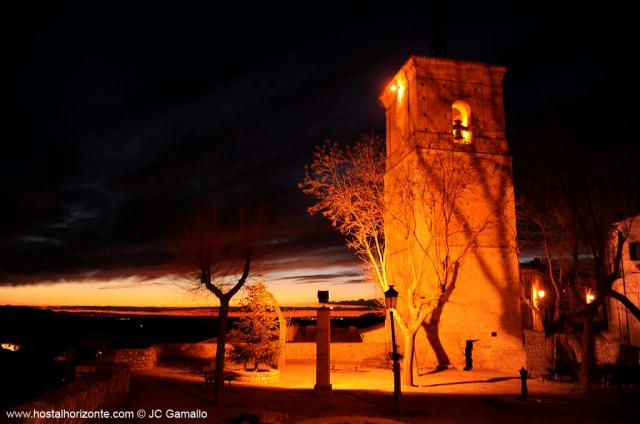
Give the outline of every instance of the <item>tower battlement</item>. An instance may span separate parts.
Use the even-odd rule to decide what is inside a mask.
[[[504,117],[502,82],[506,70],[503,66],[422,56],[410,56],[381,94],[379,98],[387,113],[387,140],[388,166],[392,167],[412,150],[421,148],[469,151],[480,153],[504,155],[508,154]],[[460,141],[453,143],[455,119],[460,119]]]

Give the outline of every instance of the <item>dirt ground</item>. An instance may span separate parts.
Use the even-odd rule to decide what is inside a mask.
[[[411,423],[633,423],[640,422],[640,392],[632,389],[599,389],[586,396],[577,393],[575,384],[528,380],[529,398],[525,401],[519,400],[521,382],[515,376],[480,370],[467,372],[451,370],[418,377],[418,387],[405,388],[400,405],[401,415],[396,414],[397,403],[392,399],[392,372],[387,369],[337,369],[332,374],[333,393],[327,397],[316,396],[312,390],[315,374],[314,363],[289,363],[281,374],[279,383],[253,384],[234,382],[226,390],[224,408],[216,409],[211,405],[211,388],[207,389],[197,366],[182,364],[166,364],[150,370],[134,372],[131,377],[130,395],[124,409],[150,411],[160,409],[163,413],[164,419],[147,419],[153,422],[176,422],[225,423],[241,422],[240,417],[261,416],[263,420],[286,423],[296,423],[311,419],[316,423],[328,422],[341,423],[376,423],[375,418]],[[207,418],[182,419],[166,418],[168,409],[175,411],[206,411]]]

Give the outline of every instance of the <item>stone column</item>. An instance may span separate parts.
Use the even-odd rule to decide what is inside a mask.
[[[314,388],[316,393],[326,395],[331,394],[330,371],[330,309],[324,306],[317,309],[316,347],[316,383]]]

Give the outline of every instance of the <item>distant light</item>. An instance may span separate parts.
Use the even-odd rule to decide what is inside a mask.
[[[1,348],[5,350],[13,351],[14,352],[20,350],[22,346],[18,345],[19,344],[7,343],[2,343],[1,345],[0,343],[0,348]]]
[[[586,294],[586,303],[588,304],[592,303],[595,299],[595,295],[589,292],[589,293]]]
[[[537,293],[539,298],[541,299],[545,297],[545,291],[543,290],[538,290],[538,292]]]

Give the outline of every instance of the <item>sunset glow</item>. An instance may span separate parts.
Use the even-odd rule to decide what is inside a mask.
[[[0,304],[27,306],[119,306],[156,307],[203,307],[217,305],[217,300],[213,295],[205,291],[192,291],[189,283],[171,276],[149,279],[133,276],[128,278],[113,279],[108,281],[87,280],[81,281],[64,280],[56,281],[47,281],[40,284],[0,287]],[[377,294],[373,284],[350,281],[351,277],[338,277],[347,271],[358,272],[358,270],[336,267],[332,269],[302,269],[265,273],[264,279],[269,289],[283,306],[292,306],[313,305],[317,304],[316,293],[318,289],[330,289],[331,300],[347,300],[363,298],[372,298]],[[333,279],[327,276],[326,281],[309,279],[301,283],[297,281],[319,273],[328,274],[334,273],[338,278]],[[240,300],[241,295],[231,303],[237,304]]]

